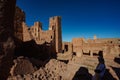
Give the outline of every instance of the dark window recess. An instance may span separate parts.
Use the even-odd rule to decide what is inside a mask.
[[[68,45],[65,45],[65,51],[68,51]]]
[[[30,30],[30,28],[27,29]]]
[[[51,38],[52,40],[52,35]]]
[[[73,52],[73,55],[76,55],[76,52]]]
[[[52,30],[54,30],[54,26],[52,26]]]
[[[112,43],[112,42],[113,41],[109,42]]]

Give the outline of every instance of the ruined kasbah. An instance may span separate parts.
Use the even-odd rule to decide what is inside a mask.
[[[42,31],[42,23],[40,22],[35,22],[33,26],[27,26],[25,22],[25,12],[18,7],[14,7],[10,5],[15,5],[15,0],[14,0],[6,2],[4,0],[2,4],[9,4],[8,6],[2,5],[0,9],[2,8],[6,11],[0,11],[2,13],[0,17],[0,28],[1,26],[0,33],[0,80],[119,80],[120,78],[120,38],[110,38],[104,39],[97,38],[96,34],[93,38],[94,39],[74,38],[72,40],[72,42],[62,42],[62,34],[61,17],[59,16],[55,16],[50,18],[49,21],[49,30],[44,31],[43,29]],[[9,12],[8,16],[6,18],[6,12]]]
[[[22,10],[17,7],[18,8],[16,8],[18,12],[16,12],[15,23],[15,36],[20,39],[24,42],[31,41],[29,40],[33,40],[37,43],[36,44],[40,45],[42,44],[46,44],[51,48],[49,48],[50,50],[48,50],[52,53],[60,53],[64,52],[62,53],[69,52],[74,53],[77,55],[75,56],[81,57],[83,54],[84,53],[90,54],[90,56],[94,56],[92,55],[97,54],[100,52],[98,51],[103,51],[104,57],[108,52],[108,56],[110,54],[119,55],[120,51],[120,38],[116,39],[115,38],[97,39],[97,36],[94,36],[93,39],[89,39],[87,40],[83,38],[73,38],[72,42],[62,42],[61,21],[61,17],[59,16],[55,16],[50,18],[49,21],[49,30],[46,31],[42,30],[42,24],[39,22],[35,22],[33,26],[29,27],[25,24],[25,14]],[[54,50],[54,52],[51,51],[53,48]],[[20,23],[17,23],[18,22]]]

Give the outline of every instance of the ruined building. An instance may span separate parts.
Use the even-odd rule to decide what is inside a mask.
[[[49,30],[46,31],[42,30],[42,23],[40,22],[35,22],[33,26],[29,27],[26,25],[25,20],[25,15],[24,11],[23,11],[18,7],[16,7],[15,18],[14,24],[15,28],[15,33],[14,33],[16,37],[24,42],[31,41],[29,40],[33,40],[37,43],[36,44],[40,45],[45,44],[48,46],[49,46],[49,52],[52,53],[60,53],[62,50],[62,42],[61,27],[61,17],[59,16],[55,16],[50,18],[49,21]]]
[[[99,39],[97,39],[97,36],[94,36],[94,39],[87,39],[89,40],[82,38],[73,38],[72,42],[63,42],[62,44],[61,27],[61,17],[58,16],[52,17],[49,19],[49,30],[46,31],[42,30],[42,23],[40,22],[35,22],[33,26],[29,27],[25,24],[25,15],[24,10],[23,12],[20,8],[16,7],[15,19],[14,23],[15,27],[15,35],[16,37],[24,42],[31,41],[29,40],[33,40],[39,45],[46,44],[50,55],[52,54],[50,53],[59,53],[63,52],[66,53],[64,52],[74,53],[78,56],[80,57],[81,56],[84,54],[88,54],[92,56],[98,54],[99,51],[103,51],[105,57],[106,54],[116,54],[116,55],[120,54],[120,39],[118,38]]]
[[[96,35],[95,37],[94,35],[94,39],[90,39],[78,38],[73,38],[72,42],[71,42],[68,44],[67,45],[65,41],[63,44],[63,51],[66,52],[71,51],[77,55],[79,57],[80,57],[85,54],[86,55],[88,55],[93,56],[98,54],[100,50],[101,52],[102,50],[104,57],[107,55],[111,55],[109,54],[116,56],[120,54],[120,38],[108,38],[104,39],[106,38],[101,39],[97,39]]]
[[[85,54],[92,56],[97,55],[101,50],[103,53],[104,58],[105,56],[111,54],[113,58],[115,56],[120,55],[120,38],[118,38],[100,39],[95,36],[94,35],[94,39],[87,39],[89,40],[82,38],[75,38],[70,42],[62,42],[61,27],[61,17],[59,16],[51,17],[49,21],[49,30],[46,31],[42,30],[42,23],[38,22],[35,22],[33,26],[29,27],[25,24],[25,12],[20,9],[19,7],[15,7],[16,0],[0,0],[0,80],[7,80],[8,76],[21,75],[22,78],[26,75],[24,74],[31,74],[26,78],[31,78],[46,79],[50,77],[51,77],[51,79],[55,78],[57,80],[62,80],[61,78],[65,79],[66,80],[71,80],[74,75],[76,70],[80,67],[82,62],[80,59],[84,58],[82,56]],[[62,59],[67,58],[66,60],[69,59],[69,62],[68,62],[64,63],[59,61],[58,60],[49,58],[50,57],[56,53],[60,53],[59,54],[63,53],[62,55]],[[40,73],[38,69],[36,75],[33,75],[35,70],[37,70],[37,68],[39,69],[40,67]],[[47,60],[51,60],[49,59],[53,60],[46,64]],[[85,61],[89,61],[89,59],[83,59]],[[20,55],[18,56],[15,55],[19,53]],[[97,61],[96,60],[96,59],[92,61],[91,62]],[[76,56],[74,57],[70,57],[74,55]],[[40,76],[35,76],[38,74]],[[94,71],[94,68],[91,70]],[[71,79],[66,79],[66,78],[70,78]],[[109,63],[112,65],[114,64]],[[23,56],[26,55],[28,56]],[[67,63],[68,63],[68,67],[67,64]],[[42,67],[45,66],[44,68]],[[14,79],[9,79],[12,80]]]

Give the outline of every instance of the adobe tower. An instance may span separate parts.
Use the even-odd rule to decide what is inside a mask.
[[[55,17],[51,17],[49,20],[49,30],[54,30],[55,35],[54,39],[55,41],[54,40],[55,44],[55,49],[57,53],[63,52],[62,51],[62,41],[61,28],[61,17],[59,16],[53,16]]]

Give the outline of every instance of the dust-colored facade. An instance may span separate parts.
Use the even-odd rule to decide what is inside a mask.
[[[108,38],[104,39],[106,38],[101,39],[97,39],[97,38],[95,35],[93,39],[76,38],[73,38],[72,43],[71,41],[72,47],[73,48],[69,48],[70,46],[67,44],[63,43],[63,50],[66,50],[66,48],[68,52],[69,50],[70,49],[71,52],[71,49],[72,49],[73,53],[74,53],[79,57],[80,57],[85,54],[88,55],[92,56],[97,55],[101,50],[103,52],[103,56],[110,55],[108,54],[119,55],[120,53],[120,38]]]

